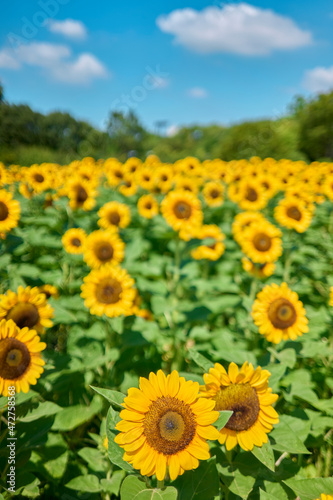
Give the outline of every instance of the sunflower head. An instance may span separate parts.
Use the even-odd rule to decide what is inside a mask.
[[[301,199],[294,197],[287,197],[279,202],[278,206],[274,209],[274,215],[278,223],[282,226],[286,227],[290,229],[294,229],[300,233],[305,232],[309,226],[311,222],[311,211],[306,208],[305,202]]]
[[[268,341],[278,344],[282,340],[294,340],[308,331],[307,320],[302,302],[298,300],[298,294],[290,290],[285,282],[279,286],[273,283],[272,285],[267,285],[257,296],[252,309],[252,316],[256,325],[259,327],[259,332],[266,337]]]
[[[5,190],[0,190],[0,232],[8,232],[18,225],[20,214],[20,205],[18,201],[12,199],[12,193]]]
[[[121,420],[116,427],[120,432],[114,440],[125,450],[124,459],[140,470],[142,475],[151,475],[156,474],[158,480],[164,480],[168,467],[171,480],[175,479],[185,471],[197,468],[199,464],[199,459],[206,459],[210,457],[207,439],[217,439],[219,431],[211,425],[219,416],[218,411],[212,411],[215,403],[207,400],[199,399],[199,383],[187,381],[175,371],[166,377],[160,369],[156,374],[150,372],[149,379],[140,378],[140,389],[130,388],[124,402],[125,409],[120,413]]]
[[[227,372],[219,362],[204,375],[205,386],[201,386],[201,396],[215,401],[215,410],[223,411],[228,410],[233,412],[225,427],[220,431],[219,440],[229,450],[238,444],[245,450],[252,450],[254,446],[260,446],[267,442],[267,434],[279,420],[276,412],[271,405],[277,400],[278,396],[271,393],[272,391],[268,386],[268,379],[271,373],[258,367],[256,370],[252,365],[245,362],[240,370],[235,363],[231,363]]]
[[[25,288],[19,285],[17,293],[8,290],[7,293],[0,296],[0,319],[13,320],[16,325],[20,328],[28,327],[44,334],[45,327],[50,327],[53,325],[51,318],[53,315],[53,309],[47,302],[45,294],[40,292],[38,287],[31,288],[29,286]]]
[[[97,230],[88,235],[85,241],[83,256],[85,262],[92,268],[97,268],[109,264],[114,265],[120,263],[124,257],[124,249],[125,245],[116,232],[112,229],[105,230]]]
[[[124,228],[128,226],[131,220],[131,216],[130,209],[125,203],[115,202],[117,201],[111,201],[102,206],[98,213],[100,218],[98,222],[99,226],[106,229],[113,229]]]
[[[282,243],[280,230],[267,221],[261,221],[254,225],[254,224],[244,231],[242,240],[240,240],[240,244],[244,253],[254,262],[259,264],[263,264],[267,262],[273,262],[277,260],[282,253]]]
[[[43,371],[44,362],[41,357],[41,351],[47,347],[45,343],[41,342],[35,331],[28,328],[19,329],[13,321],[4,319],[0,321],[0,395],[8,396],[8,387],[15,386],[16,392],[28,392],[29,385],[36,384],[38,379]]]
[[[197,226],[201,225],[203,218],[200,201],[196,196],[189,192],[181,191],[172,191],[162,200],[161,207],[162,213],[167,222],[176,230],[180,230],[186,226]]]
[[[74,254],[83,254],[83,247],[87,236],[84,230],[80,228],[71,228],[63,235],[62,240],[63,246],[67,253]]]
[[[148,194],[141,197],[138,201],[137,206],[139,214],[143,217],[146,218],[150,219],[157,215],[159,211],[159,206],[157,201],[152,195]]]

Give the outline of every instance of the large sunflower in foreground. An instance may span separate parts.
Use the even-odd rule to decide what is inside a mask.
[[[199,200],[195,195],[188,191],[172,191],[165,197],[161,203],[161,210],[164,217],[168,224],[173,227],[174,230],[180,230],[189,226],[197,226],[201,225],[203,218],[203,214],[201,208],[201,204]]]
[[[46,327],[50,327],[53,325],[51,318],[53,315],[53,309],[47,302],[46,295],[40,292],[38,287],[31,288],[30,286],[26,287],[19,286],[16,293],[10,290],[0,296],[0,319],[13,320],[16,325],[20,328],[29,327],[27,328],[33,329],[40,333],[44,333]]]
[[[94,231],[90,234],[86,238],[83,250],[83,258],[90,268],[98,268],[107,264],[117,265],[123,260],[125,244],[119,237],[117,233],[112,228],[107,230],[100,230]]]
[[[42,342],[36,332],[27,328],[20,329],[13,321],[7,321],[3,319],[0,322],[0,394],[6,397],[9,395],[8,391],[8,387],[15,386],[15,392],[18,393],[21,391],[25,393],[29,391],[29,385],[35,385],[43,370],[44,361],[41,356],[41,351],[46,348],[46,344]]]
[[[199,460],[206,460],[210,458],[209,447],[206,439],[217,439],[219,434],[216,428],[211,425],[217,420],[219,413],[213,410],[215,402],[198,397],[199,386],[197,382],[187,381],[174,370],[168,377],[160,369],[156,374],[150,373],[148,379],[140,377],[140,389],[130,388],[124,402],[125,409],[120,413],[121,421],[116,425],[116,429],[120,431],[115,440],[125,451],[123,458],[130,463],[144,475],[150,476],[156,474],[157,480],[164,480],[168,466],[170,479],[174,480],[186,470],[196,469],[199,465]]]
[[[137,291],[133,288],[134,284],[134,280],[130,277],[126,271],[118,267],[112,267],[108,265],[98,269],[92,270],[89,275],[84,278],[84,283],[81,287],[82,292],[81,295],[85,300],[84,305],[89,309],[91,314],[101,316],[104,314],[109,317],[114,317],[131,314]]]
[[[305,310],[301,301],[299,301],[297,293],[289,289],[286,283],[282,283],[280,287],[274,283],[271,285],[267,285],[257,296],[252,309],[252,315],[254,322],[259,328],[259,332],[266,337],[268,341],[278,344],[282,340],[294,340],[308,331],[308,321],[305,315]]]
[[[291,229],[295,229],[299,233],[304,233],[309,226],[311,222],[312,216],[310,211],[306,208],[305,203],[301,200],[294,197],[287,197],[280,201],[278,205],[274,208],[274,216],[278,223],[282,226]]]
[[[98,225],[106,229],[110,228],[124,228],[128,226],[131,220],[131,216],[130,209],[126,204],[115,201],[111,201],[102,206],[98,212],[99,218]]]
[[[86,232],[81,228],[71,228],[64,233],[62,240],[63,245],[66,252],[72,254],[83,254],[83,246],[87,237]]]
[[[201,396],[215,402],[215,410],[222,411],[228,410],[233,412],[227,424],[219,433],[219,442],[226,445],[227,450],[234,448],[238,443],[245,451],[252,450],[254,446],[261,446],[268,441],[267,435],[279,421],[278,414],[271,405],[278,399],[278,395],[272,393],[272,389],[268,387],[268,380],[271,374],[268,370],[262,370],[260,366],[255,369],[252,365],[245,361],[240,370],[234,362],[229,364],[228,373],[221,364],[215,362],[215,367],[210,369],[208,374],[203,375],[205,386],[201,387]]]
[[[12,199],[12,194],[4,190],[0,190],[0,233],[4,232],[8,232],[18,225],[18,221],[20,216],[20,205],[18,201]]]

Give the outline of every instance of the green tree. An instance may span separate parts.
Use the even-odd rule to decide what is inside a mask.
[[[144,127],[143,127],[134,111],[131,110],[126,114],[119,111],[111,111],[107,124],[107,132],[119,155],[126,158],[130,152],[135,152],[136,156],[141,157],[145,155],[146,149],[145,144],[148,134]]]

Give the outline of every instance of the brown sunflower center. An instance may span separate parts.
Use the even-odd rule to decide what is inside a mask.
[[[123,177],[123,175],[121,171],[117,170],[114,172],[114,174],[117,178],[122,179]]]
[[[81,186],[79,186],[77,190],[76,198],[78,203],[83,203],[87,200],[88,196],[87,191]]]
[[[292,326],[295,322],[297,318],[296,310],[293,304],[288,300],[284,298],[278,298],[271,303],[268,310],[268,317],[271,322],[275,328],[281,329],[285,329]]]
[[[174,213],[178,219],[189,219],[192,213],[192,209],[190,205],[186,202],[184,201],[180,201],[175,204],[174,209]]]
[[[8,208],[6,204],[4,202],[0,201],[0,221],[2,221],[6,220],[9,214]]]
[[[42,183],[44,180],[44,176],[41,174],[38,173],[34,175],[34,180],[39,183]]]
[[[236,431],[243,431],[249,429],[257,420],[260,408],[259,400],[255,389],[247,384],[233,384],[225,388],[220,389],[215,398],[216,403],[215,410],[221,411],[224,410],[229,410],[233,412],[225,428]]]
[[[169,180],[168,179],[167,175],[162,175],[161,178],[161,180],[165,182],[165,181]]]
[[[95,292],[96,298],[100,303],[109,304],[113,304],[117,303],[120,299],[121,294],[123,290],[120,282],[113,278],[106,278],[97,284]]]
[[[16,324],[20,328],[28,327],[33,328],[38,322],[40,318],[38,309],[35,305],[28,302],[18,302],[14,307],[10,309],[6,317],[7,320],[12,319]]]
[[[271,248],[272,244],[272,242],[271,237],[266,234],[267,233],[261,233],[261,232],[256,234],[253,240],[253,243],[257,251],[263,252],[267,251]]]
[[[28,367],[30,363],[31,358],[30,353],[28,349],[24,343],[14,338],[6,338],[0,341],[0,377],[7,379],[15,379],[21,376],[25,372]]]
[[[253,188],[248,188],[247,191],[245,198],[249,201],[253,202],[257,201],[258,197],[258,195],[257,191]]]
[[[214,199],[218,198],[220,194],[218,190],[216,189],[212,189],[210,193],[210,197]]]
[[[80,247],[81,245],[81,240],[79,238],[75,237],[71,240],[71,244],[76,247]]]
[[[295,206],[292,206],[287,209],[287,215],[288,217],[293,219],[297,221],[300,221],[302,217],[302,214],[300,210]]]
[[[147,202],[145,205],[145,207],[147,210],[151,210],[152,209],[152,205],[151,202]]]
[[[121,218],[118,212],[114,211],[113,211],[108,214],[108,219],[111,224],[114,225],[118,226],[120,222]]]
[[[96,255],[99,260],[103,262],[107,262],[107,261],[111,260],[114,254],[114,250],[111,244],[107,242],[102,242],[104,243],[99,244],[95,250]]]
[[[157,451],[166,455],[173,455],[186,448],[194,438],[196,430],[196,422],[195,417],[189,405],[173,397],[167,396],[163,396],[152,403],[149,408],[144,421],[144,431],[148,444]]]

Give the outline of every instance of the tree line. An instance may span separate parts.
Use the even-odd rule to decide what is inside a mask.
[[[182,157],[195,156],[201,160],[219,158],[229,161],[233,159],[248,159],[252,156],[271,157],[276,159],[287,158],[292,160],[317,161],[333,161],[333,91],[306,99],[302,97],[295,98],[286,115],[277,119],[250,121],[226,127],[219,125],[197,125],[182,127],[171,137],[162,136],[147,130],[133,111],[126,113],[111,111],[104,131],[98,130],[85,121],[75,119],[68,113],[57,111],[44,115],[33,110],[27,105],[22,104],[16,105],[6,101],[3,88],[0,84],[0,160],[7,164],[29,165],[34,163],[51,162],[65,164],[88,155],[97,158],[116,157],[123,161],[130,156],[137,156],[143,160],[150,153],[156,154],[165,162],[173,162]]]

